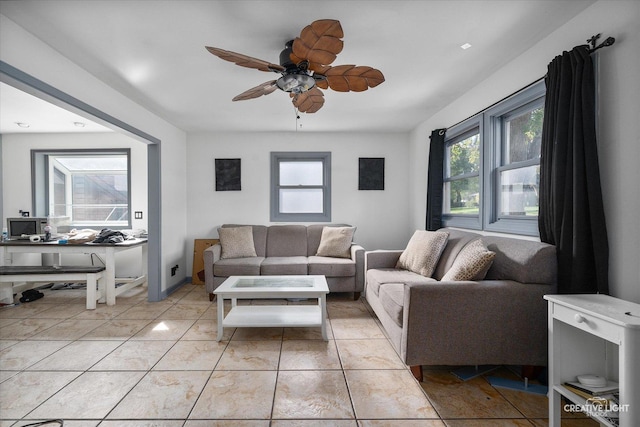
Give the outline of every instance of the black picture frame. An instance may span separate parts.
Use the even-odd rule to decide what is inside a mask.
[[[385,178],[384,174],[385,166],[385,158],[359,158],[359,177],[358,190],[384,190],[384,186]]]
[[[241,191],[241,159],[238,158],[234,159],[215,159],[215,191]]]

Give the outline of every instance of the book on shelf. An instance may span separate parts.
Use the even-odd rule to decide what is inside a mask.
[[[604,399],[611,403],[613,399],[613,394],[607,394],[595,396],[584,391],[574,387],[567,383],[561,385],[567,390],[581,397],[586,400],[599,399]]]
[[[602,387],[597,387],[587,386],[578,382],[565,382],[563,386],[573,392],[583,397],[588,398],[598,396],[610,395],[619,391],[619,386],[617,382],[607,381],[607,385]]]

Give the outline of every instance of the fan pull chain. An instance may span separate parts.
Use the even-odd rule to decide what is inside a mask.
[[[302,124],[301,122],[298,126],[298,121],[300,118],[299,110],[295,107],[294,108],[296,120],[294,121],[296,122],[295,127],[296,132],[298,131],[298,127],[301,128],[302,128]]]

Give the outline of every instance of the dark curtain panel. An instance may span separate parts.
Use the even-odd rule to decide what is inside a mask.
[[[442,227],[443,187],[443,181],[444,155],[445,149],[444,145],[446,129],[437,129],[431,132],[430,141],[430,147],[428,167],[427,207],[426,220],[426,230],[433,231]]]
[[[609,253],[600,180],[596,140],[595,111],[595,87],[593,65],[587,45],[578,47],[557,57],[549,64],[546,79],[546,94],[540,169],[539,228],[541,241],[556,245],[558,261],[558,293],[608,293],[608,263]]]

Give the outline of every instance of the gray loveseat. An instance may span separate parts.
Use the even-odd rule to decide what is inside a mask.
[[[547,366],[547,307],[542,295],[555,293],[557,272],[555,247],[544,243],[504,237],[484,236],[474,233],[452,229],[442,229],[450,234],[431,278],[395,267],[402,251],[374,251],[365,253],[366,273],[366,299],[378,317],[395,349],[417,378],[422,378],[422,365],[500,365]],[[440,281],[453,264],[460,251],[469,243],[478,238],[496,255],[484,279],[479,281]]]
[[[334,224],[314,224],[312,225],[251,225],[256,256],[239,258],[221,259],[221,243],[208,247],[204,252],[205,285],[211,301],[215,298],[213,292],[228,276],[269,275],[325,275],[330,292],[352,292],[357,300],[364,288],[364,247],[351,243],[350,258],[316,256],[319,248],[324,227],[349,227],[348,225]],[[224,224],[223,228],[243,227],[242,225]]]

